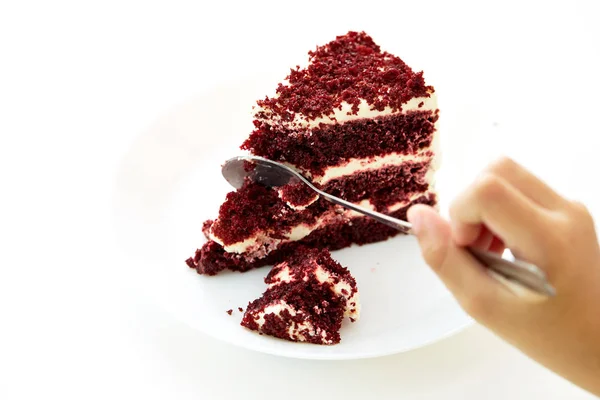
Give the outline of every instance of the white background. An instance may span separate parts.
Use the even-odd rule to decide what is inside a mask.
[[[0,2],[0,229],[1,241],[0,314],[0,399],[39,398],[186,398],[227,399],[314,398],[501,399],[506,398],[585,399],[591,397],[518,353],[478,326],[424,349],[379,359],[344,362],[297,361],[252,353],[222,344],[182,325],[135,291],[126,265],[116,251],[111,207],[115,175],[119,162],[135,138],[163,113],[221,82],[272,71],[275,83],[292,66],[304,60],[306,51],[351,29],[365,30],[411,64],[426,65],[428,79],[445,81],[472,94],[488,121],[522,134],[524,146],[515,142],[511,153],[565,193],[586,200],[595,199],[594,188],[584,184],[595,175],[594,147],[599,146],[598,111],[600,35],[596,2],[563,1],[495,2],[309,2],[157,2],[109,1]]]

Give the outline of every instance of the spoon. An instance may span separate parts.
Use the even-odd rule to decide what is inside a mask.
[[[270,187],[277,187],[301,182],[305,184],[320,196],[331,202],[365,215],[405,233],[411,233],[412,225],[408,222],[371,210],[362,207],[324,192],[316,187],[293,168],[283,164],[257,156],[248,155],[235,157],[226,161],[222,168],[222,173],[224,177],[234,188],[239,189],[243,184],[246,178],[250,178],[254,182]],[[467,250],[481,263],[489,269],[490,274],[518,294],[522,294],[524,288],[544,297],[551,297],[555,295],[555,289],[548,281],[545,272],[535,265],[518,259],[511,261],[495,253],[469,247]],[[253,164],[252,168],[247,168],[247,162]]]

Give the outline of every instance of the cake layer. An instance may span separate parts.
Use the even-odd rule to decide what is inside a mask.
[[[312,232],[329,224],[347,221],[358,213],[333,204],[321,197],[315,201],[310,196],[307,205],[301,201],[307,198],[306,194],[312,195],[311,190],[301,185],[290,192],[265,188],[259,185],[248,182],[240,190],[228,194],[226,202],[221,206],[219,218],[209,229],[204,229],[208,238],[222,245],[227,252],[244,253],[247,258],[261,258],[285,242],[300,240]],[[396,166],[358,173],[346,178],[332,180],[322,188],[327,192],[367,208],[385,213],[406,205],[416,198],[429,194],[430,186],[426,176],[429,170],[428,163],[407,163],[401,166]]]
[[[312,232],[301,240],[283,243],[280,247],[270,253],[263,258],[249,260],[241,254],[226,252],[221,245],[213,241],[208,241],[202,248],[197,250],[194,256],[185,261],[188,266],[195,269],[199,274],[215,275],[221,271],[228,269],[234,271],[246,271],[250,269],[267,265],[274,265],[293,255],[299,247],[304,245],[317,248],[327,248],[331,250],[335,250],[347,247],[354,243],[361,245],[381,241],[401,233],[395,229],[389,227],[367,217],[356,216],[347,221],[343,221],[325,226]],[[406,220],[406,213],[411,205],[419,203],[431,205],[436,205],[436,196],[431,194],[414,199],[410,204],[389,213],[393,217]]]
[[[329,210],[319,216],[313,224],[302,223],[297,225],[289,225],[283,231],[263,230],[259,231],[254,235],[238,242],[226,244],[224,244],[220,238],[214,235],[212,231],[208,232],[207,239],[212,240],[222,245],[225,251],[232,253],[244,254],[245,258],[250,259],[261,258],[288,242],[301,240],[312,232],[325,227],[329,225],[341,223],[349,223],[351,219],[362,214],[352,210],[344,209],[343,207],[332,204]],[[424,195],[429,196],[429,193],[417,193],[408,198],[399,201],[382,210],[383,213],[388,214],[405,206],[411,203],[411,201]],[[370,200],[364,200],[355,204],[367,209],[374,210],[377,208]]]
[[[330,180],[320,187],[325,192],[348,201],[357,203],[368,199],[371,208],[377,211],[386,212],[389,207],[427,193],[429,191],[433,191],[434,181],[430,164],[431,160],[416,162],[406,162],[400,165],[393,165],[376,169],[361,171],[345,177]]]
[[[279,128],[275,129],[267,123],[257,123],[257,127],[243,144],[242,149],[249,150],[252,154],[278,161],[288,163],[313,176],[323,176],[329,167],[338,167],[345,164],[350,160],[391,154],[419,156],[432,147],[438,115],[437,111],[416,111],[371,119],[359,119],[342,124],[324,125],[309,131]]]
[[[315,185],[325,192],[350,201],[356,202],[366,199],[372,200],[377,206],[376,210],[381,211],[391,204],[418,192],[433,191],[435,186],[434,174],[437,169],[437,160],[431,151],[427,151],[415,156],[398,156],[394,153],[390,156],[355,159],[339,167],[324,176],[311,179]],[[302,211],[319,199],[318,194],[308,189],[303,183],[293,184],[278,189],[278,196],[293,210]]]
[[[432,144],[432,148],[425,149],[410,155],[405,155],[393,152],[384,155],[361,158],[353,158],[334,166],[325,167],[323,174],[319,176],[309,176],[313,182],[322,185],[326,185],[330,180],[338,179],[359,173],[397,166],[401,166],[407,163],[429,163],[432,169],[437,169],[437,165],[434,150],[436,144]]]
[[[342,124],[347,122],[365,118],[369,119],[416,111],[434,111],[438,109],[437,102],[437,97],[433,93],[427,97],[415,97],[402,104],[399,109],[393,109],[388,106],[381,110],[375,109],[364,99],[359,99],[359,103],[355,110],[353,105],[344,101],[340,104],[339,108],[334,108],[331,114],[322,116],[315,119],[307,119],[303,114],[294,114],[293,120],[289,121],[283,120],[279,115],[268,108],[264,108],[259,106],[254,107],[254,120],[261,124],[266,123],[273,127],[281,127],[291,129],[310,129],[318,127],[323,124]]]
[[[284,233],[289,232],[289,228],[294,226],[315,224],[320,216],[330,209],[331,205],[321,199],[317,201],[305,210],[301,212],[296,212],[287,206],[284,200],[280,199],[278,191],[247,181],[242,188],[228,194],[225,202],[220,206],[219,217],[211,227],[210,236],[223,245],[230,246],[253,237],[258,233],[268,228],[271,237],[285,239]]]

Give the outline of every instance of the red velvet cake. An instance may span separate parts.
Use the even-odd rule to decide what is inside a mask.
[[[415,203],[436,204],[433,176],[437,167],[436,156],[438,109],[433,87],[426,85],[422,72],[414,72],[399,58],[384,51],[365,33],[350,32],[309,53],[308,67],[293,69],[274,95],[259,101],[254,110],[254,130],[241,147],[253,154],[292,165],[325,191],[354,203],[403,219],[408,208]],[[398,233],[394,229],[332,204],[297,187],[270,189],[248,182],[240,189],[227,195],[216,220],[206,222],[202,230],[209,241],[186,262],[202,274],[214,275],[225,269],[243,271],[260,266],[282,262],[297,252],[298,246],[334,249],[384,240]]]
[[[340,330],[343,318],[347,315],[353,323],[359,318],[360,310],[359,297],[355,281],[347,269],[331,259],[328,251],[311,248],[300,248],[294,255],[274,267],[264,280],[268,286],[262,297],[249,304],[243,318],[241,325],[264,334],[292,341],[331,345],[340,342]]]

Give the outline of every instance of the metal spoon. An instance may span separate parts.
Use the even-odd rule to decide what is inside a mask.
[[[368,216],[382,223],[404,232],[411,233],[412,225],[408,222],[371,210],[362,207],[322,191],[316,187],[293,168],[277,162],[256,156],[247,155],[235,157],[226,161],[222,168],[222,173],[225,179],[235,188],[241,188],[247,176],[253,181],[269,187],[277,187],[300,182],[305,184],[319,195],[329,201]],[[521,260],[510,261],[494,253],[472,248],[466,249],[480,262],[491,270],[493,276],[506,284],[517,284],[540,295],[550,297],[555,295],[555,289],[548,281],[545,273],[537,266]],[[251,162],[252,168],[247,168],[247,162]]]

